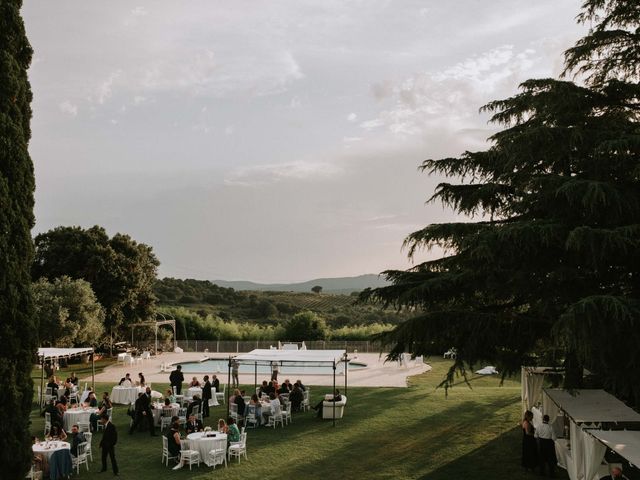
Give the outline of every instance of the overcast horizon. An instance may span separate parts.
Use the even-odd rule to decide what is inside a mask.
[[[298,282],[323,277],[346,277],[412,266],[401,247],[406,235],[428,224],[460,219],[439,204],[425,204],[440,179],[417,171],[422,160],[487,149],[486,138],[496,130],[478,110],[486,102],[515,95],[519,83],[529,78],[557,77],[562,70],[562,53],[586,31],[575,23],[581,0],[516,0],[440,2],[432,1],[333,1],[311,2],[273,1],[258,5],[242,1],[220,4],[201,1],[188,2],[151,1],[105,3],[63,0],[59,2],[26,2],[22,10],[28,35],[35,52],[29,75],[34,96],[30,150],[36,171],[36,234],[61,225],[104,226],[111,236],[118,231],[151,246],[161,263],[158,276],[280,283]]]

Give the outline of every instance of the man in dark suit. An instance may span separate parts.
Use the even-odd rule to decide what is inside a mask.
[[[194,415],[190,415],[187,422],[185,426],[185,430],[187,435],[191,433],[202,431],[204,427],[201,421],[196,419]]]
[[[134,420],[129,430],[129,434],[133,434],[138,425],[143,421],[146,420],[148,424],[151,436],[155,436],[153,414],[151,410],[151,406],[150,391],[149,394],[145,393],[140,393],[135,403],[135,413]]]
[[[188,406],[187,409],[187,414],[188,416],[192,414],[194,407],[199,407],[201,413],[202,412],[201,407],[202,409],[202,401],[199,397],[198,395],[194,395],[193,400]]]
[[[102,451],[102,467],[101,472],[105,472],[107,469],[107,456],[110,456],[111,460],[112,468],[114,475],[118,476],[118,467],[115,455],[115,446],[117,442],[117,432],[115,426],[109,421],[109,416],[106,412],[101,415],[101,422],[105,427],[104,433],[99,445]]]
[[[212,385],[209,380],[209,376],[205,374],[204,379],[205,382],[203,388],[203,399],[202,408],[203,418],[209,417],[209,401],[212,397],[212,390],[211,392]]]
[[[181,394],[182,383],[184,382],[184,376],[181,370],[181,365],[178,365],[175,370],[172,371],[170,375],[170,383],[172,387],[175,387],[175,391],[177,395]]]

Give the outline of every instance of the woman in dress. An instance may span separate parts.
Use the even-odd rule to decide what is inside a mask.
[[[199,381],[198,381],[197,377],[194,376],[192,379],[192,380],[189,385],[189,388],[194,387],[199,387],[201,386]]]
[[[176,421],[172,423],[170,430],[166,433],[169,457],[178,457],[178,462],[174,469],[182,468],[182,464],[180,460],[181,441],[179,428],[179,423],[180,422]]]
[[[138,375],[139,378],[138,383],[139,386],[144,387],[146,386],[146,381],[144,376],[142,372],[141,371]]]
[[[531,411],[527,410],[524,415],[521,425],[523,433],[522,448],[522,467],[532,471],[538,466],[537,451],[537,443],[535,437],[535,429],[532,422],[533,420],[533,414]]]
[[[218,424],[218,432],[227,434],[226,433],[228,432],[228,427],[224,419],[219,419]]]
[[[257,394],[253,394],[250,401],[250,405],[254,406],[255,410],[255,416],[258,423],[260,426],[263,422],[262,413],[262,405],[259,399]]]

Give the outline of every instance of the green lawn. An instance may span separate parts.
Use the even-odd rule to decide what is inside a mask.
[[[452,389],[446,398],[443,390],[435,388],[449,365],[448,361],[431,359],[432,371],[412,378],[409,389],[391,388],[349,388],[345,417],[333,428],[331,422],[316,419],[313,412],[294,414],[294,422],[284,428],[248,430],[248,461],[213,470],[203,465],[191,472],[187,469],[174,472],[161,464],[161,439],[151,437],[145,433],[127,434],[129,419],[123,406],[115,407],[114,418],[120,437],[116,450],[122,477],[140,480],[155,479],[162,475],[177,478],[265,479],[288,478],[322,479],[346,476],[353,479],[532,479],[537,476],[521,471],[520,464],[521,433],[518,424],[520,417],[520,384],[515,381],[506,381],[501,387],[498,378],[473,378],[471,390],[463,383]],[[100,467],[98,444],[101,432],[93,440],[95,454],[90,473],[82,472],[78,478],[93,478]],[[32,417],[34,434],[41,436],[43,421],[34,410]],[[207,424],[211,424],[224,415],[225,409],[221,406],[214,408]],[[330,390],[325,387],[312,387],[312,401],[316,401]],[[97,385],[98,393],[112,385]]]

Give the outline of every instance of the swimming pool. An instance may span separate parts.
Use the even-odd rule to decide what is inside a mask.
[[[182,373],[224,373],[228,372],[228,359],[220,359],[210,358],[202,361],[176,363],[172,366],[182,365]],[[299,363],[289,363],[279,366],[280,377],[288,375],[302,374],[331,375],[333,370],[331,365],[313,366],[301,362]],[[239,371],[242,374],[251,374],[255,373],[255,368],[254,364],[240,364]],[[269,365],[257,365],[257,373],[263,375],[271,375],[271,369]],[[366,364],[359,362],[350,362],[348,367],[350,371],[366,368]],[[336,373],[341,375],[344,371],[344,364],[340,361],[336,366]]]

